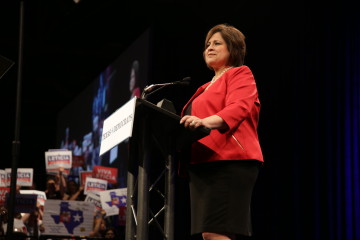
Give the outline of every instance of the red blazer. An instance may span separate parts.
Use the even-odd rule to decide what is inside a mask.
[[[212,130],[209,135],[192,144],[191,163],[198,163],[222,160],[239,160],[254,159],[263,162],[263,157],[258,138],[257,129],[259,120],[260,104],[258,97],[258,93],[254,77],[250,69],[246,66],[242,66],[232,68],[224,73],[208,90],[204,91],[209,84],[207,83],[198,88],[196,92],[184,107],[181,115],[183,116],[186,109],[191,102],[192,105],[191,110],[191,114],[200,118],[204,118],[215,114],[221,117],[228,125],[228,129],[224,130]]]

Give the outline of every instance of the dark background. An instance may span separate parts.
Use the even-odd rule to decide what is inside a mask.
[[[336,3],[316,3],[309,1],[285,1],[274,3],[270,1],[223,1],[214,3],[206,1],[165,1],[130,2],[111,0],[82,0],[79,4],[64,0],[25,1],[24,52],[22,73],[21,116],[20,135],[21,147],[19,167],[35,167],[35,181],[42,185],[44,150],[55,147],[57,113],[70,102],[109,64],[113,61],[144,31],[149,27],[153,28],[152,69],[149,80],[153,83],[175,81],[191,75],[194,83],[188,88],[168,94],[179,110],[198,85],[211,79],[212,74],[206,67],[202,59],[203,40],[209,28],[218,23],[229,23],[240,29],[246,35],[248,51],[245,62],[252,70],[256,79],[262,105],[259,133],[265,160],[254,195],[254,239],[343,239],[351,240],[360,239],[359,134],[359,101],[360,32],[358,11],[350,2],[344,1]],[[19,1],[2,0],[0,4],[0,54],[16,62],[0,82],[1,89],[0,100],[2,125],[1,142],[1,169],[12,166],[11,144],[14,139],[19,36]]]

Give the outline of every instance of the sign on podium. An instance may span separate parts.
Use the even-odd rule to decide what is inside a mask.
[[[133,125],[135,117],[135,113],[136,97],[134,97],[108,117],[104,121],[101,141],[100,152],[100,156],[102,155],[123,141],[132,136]]]

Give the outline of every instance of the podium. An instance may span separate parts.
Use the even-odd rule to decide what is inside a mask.
[[[174,217],[175,169],[175,152],[210,133],[210,129],[204,128],[199,128],[195,130],[186,129],[183,125],[180,125],[180,117],[174,113],[158,106],[144,99],[137,98],[135,106],[135,119],[134,119],[132,136],[129,141],[129,156],[127,178],[127,205],[125,235],[126,240],[149,240],[149,225],[154,223],[164,239],[174,240]],[[158,212],[154,213],[149,207],[150,193],[162,179],[164,182],[164,193],[159,194],[163,196],[164,204]],[[164,161],[156,164],[164,168],[154,182],[150,184],[150,166],[152,165],[150,156],[154,148],[158,148]],[[156,218],[163,214],[163,223]]]

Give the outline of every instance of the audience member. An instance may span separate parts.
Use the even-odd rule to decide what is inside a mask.
[[[85,198],[84,191],[83,193],[84,187],[83,185],[78,186],[80,185],[74,180],[71,180],[67,182],[67,186],[66,187],[67,191],[68,192],[64,193],[63,200],[74,200],[83,201]]]
[[[120,239],[115,228],[113,227],[108,227],[105,231],[103,237],[107,239]]]
[[[56,176],[49,176],[47,180],[45,193],[48,200],[49,199],[63,199],[66,189],[66,180],[63,174],[63,168],[61,168]]]

